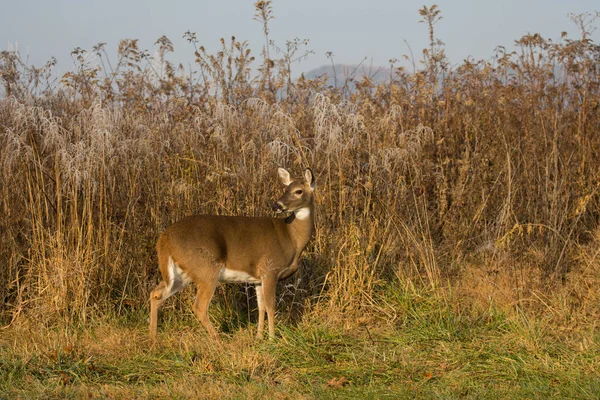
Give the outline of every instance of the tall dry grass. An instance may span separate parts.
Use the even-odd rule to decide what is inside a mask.
[[[352,91],[325,86],[326,79],[291,79],[293,61],[303,54],[303,41],[289,42],[282,53],[264,49],[259,67],[246,43],[232,38],[215,54],[209,54],[190,31],[185,35],[196,48],[196,70],[186,72],[165,60],[174,47],[166,37],[158,39],[156,57],[138,48],[137,40],[122,40],[116,58],[111,60],[101,43],[89,52],[80,48],[72,52],[78,68],[62,77],[60,84],[51,81],[52,62],[39,70],[25,65],[15,51],[4,51],[0,59],[0,78],[5,96],[0,102],[0,151],[2,210],[0,214],[0,313],[5,324],[20,316],[31,316],[43,322],[62,320],[74,321],[146,307],[148,292],[158,279],[154,249],[156,237],[170,223],[190,213],[264,215],[279,189],[273,172],[278,165],[297,171],[308,165],[315,171],[318,186],[316,232],[297,276],[282,284],[281,298],[289,317],[316,306],[351,313],[381,307],[376,296],[378,289],[399,279],[436,287],[448,280],[460,280],[468,268],[499,271],[523,291],[541,290],[577,282],[577,270],[598,279],[600,160],[600,48],[590,39],[592,16],[574,16],[581,35],[573,40],[565,34],[558,43],[534,34],[518,39],[515,53],[499,48],[491,60],[467,60],[451,69],[433,27],[439,20],[439,9],[425,7],[420,12],[429,28],[431,44],[424,52],[422,69],[410,74],[398,68],[388,82],[377,84],[368,79],[344,84],[355,86]],[[257,2],[257,16],[268,38],[269,2]],[[234,289],[221,290],[226,301],[245,303]],[[572,297],[595,295],[575,284]],[[581,299],[569,301],[573,308],[585,301]],[[101,66],[89,61],[93,52]]]

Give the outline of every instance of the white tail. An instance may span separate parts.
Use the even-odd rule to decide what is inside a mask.
[[[218,282],[247,282],[255,285],[259,312],[257,337],[263,337],[265,309],[268,315],[269,335],[273,339],[275,332],[275,293],[277,281],[291,276],[298,268],[298,260],[310,238],[314,227],[313,204],[313,193],[315,186],[315,179],[311,170],[306,168],[303,181],[293,180],[286,169],[278,168],[278,174],[281,182],[286,186],[285,191],[272,208],[279,213],[289,211],[293,214],[285,218],[280,218],[204,215],[188,217],[169,226],[160,237],[157,244],[158,259],[162,282],[150,293],[150,336],[156,340],[158,308],[166,299],[179,291],[189,283],[194,282],[197,290],[193,311],[211,336],[218,336],[208,317],[208,308]]]

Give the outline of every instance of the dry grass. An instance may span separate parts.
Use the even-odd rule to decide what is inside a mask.
[[[251,73],[254,60],[244,42],[222,41],[222,52],[209,54],[200,46],[193,33],[185,34],[196,47],[197,71],[182,71],[164,60],[173,49],[167,37],[157,40],[159,58],[151,59],[133,40],[122,41],[116,60],[111,61],[101,44],[92,50],[101,60],[102,69],[90,63],[89,53],[78,48],[78,69],[62,77],[61,85],[50,84],[52,63],[38,70],[23,64],[17,53],[2,52],[0,81],[6,96],[0,101],[0,319],[5,327],[3,370],[21,368],[17,386],[33,378],[34,392],[42,396],[52,374],[31,375],[36,369],[56,371],[52,345],[86,349],[65,356],[77,368],[89,368],[88,355],[104,354],[108,395],[196,396],[182,382],[195,378],[216,383],[211,389],[232,397],[268,393],[285,398],[287,391],[274,389],[267,382],[291,379],[296,394],[316,394],[307,390],[311,378],[300,382],[286,371],[314,376],[293,363],[286,367],[295,347],[319,351],[319,340],[313,325],[323,326],[327,342],[345,327],[370,326],[367,342],[410,340],[389,326],[407,320],[404,304],[422,301],[423,292],[433,299],[430,307],[418,308],[412,317],[423,331],[409,330],[410,335],[428,335],[427,317],[439,331],[450,321],[474,321],[494,309],[513,327],[490,339],[489,348],[505,373],[516,383],[527,373],[512,367],[499,343],[535,350],[541,339],[557,345],[567,337],[578,338],[563,347],[582,351],[587,361],[565,361],[565,354],[537,348],[543,369],[597,368],[598,285],[600,279],[600,67],[598,46],[590,40],[593,16],[573,16],[581,35],[555,42],[530,34],[518,40],[515,54],[499,50],[491,61],[466,61],[450,70],[433,25],[439,21],[437,7],[421,9],[432,43],[424,56],[423,70],[410,74],[398,69],[390,80],[382,85],[371,81],[346,82],[343,89],[325,87],[326,79],[289,79],[301,42],[289,43],[279,61],[264,51],[258,74]],[[214,351],[198,332],[189,314],[190,293],[170,301],[163,314],[168,323],[184,329],[164,328],[169,336],[165,350],[146,350],[144,319],[149,291],[158,278],[153,245],[165,225],[191,213],[264,215],[278,190],[274,172],[279,165],[297,171],[312,166],[318,182],[316,233],[303,258],[304,268],[292,280],[280,284],[278,309],[284,321],[281,344],[261,344],[256,349],[244,329],[251,320],[254,301],[236,286],[219,290],[213,314],[222,331],[236,337]],[[217,378],[206,368],[261,377],[258,385],[238,394],[239,385]],[[405,373],[398,376],[408,385],[409,367],[424,349],[400,356]],[[474,384],[461,366],[445,388]],[[257,17],[268,34],[269,2],[257,2]],[[125,371],[129,367],[153,388],[130,387]],[[111,369],[121,351],[137,361]],[[371,353],[342,335],[358,358]],[[137,320],[135,328],[112,327],[112,321]],[[461,358],[462,346],[435,350]],[[177,365],[179,352],[200,354]],[[138,370],[165,361],[158,373]],[[433,311],[446,302],[452,303],[445,316]],[[456,330],[477,338],[477,330],[465,326]],[[396,288],[407,288],[401,302],[396,299]],[[32,344],[23,343],[18,338],[28,331]],[[176,368],[166,380],[159,374]],[[67,393],[57,386],[54,397]]]
[[[485,311],[470,311],[460,307],[451,295],[440,296],[439,289],[420,290],[409,285],[402,288],[388,288],[384,302],[395,315],[391,318],[384,313],[371,313],[357,321],[351,314],[336,314],[347,318],[333,321],[321,315],[306,315],[295,327],[283,326],[277,341],[254,341],[252,329],[241,328],[215,342],[206,339],[206,334],[191,320],[172,320],[159,335],[159,345],[152,346],[146,334],[146,326],[140,318],[99,319],[77,327],[40,329],[37,323],[19,323],[0,338],[0,393],[11,398],[81,398],[146,398],[151,397],[246,398],[259,396],[269,398],[386,398],[450,398],[529,397],[594,398],[600,389],[596,377],[600,369],[596,332],[555,332],[556,322],[523,314],[508,315],[492,307]]]

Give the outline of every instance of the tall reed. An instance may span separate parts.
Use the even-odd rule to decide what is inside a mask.
[[[291,80],[292,61],[302,42],[288,48],[279,61],[271,59],[277,52],[263,51],[263,63],[252,73],[254,58],[246,42],[221,40],[222,50],[210,55],[189,31],[186,36],[196,47],[197,71],[182,71],[165,60],[173,46],[165,36],[157,41],[158,55],[154,59],[133,40],[121,41],[116,59],[111,61],[102,44],[93,48],[103,67],[91,64],[81,48],[74,53],[79,67],[63,76],[61,85],[50,85],[49,64],[40,71],[27,66],[15,51],[4,51],[0,58],[0,76],[5,96],[0,102],[0,156],[2,204],[0,240],[0,313],[6,322],[22,314],[48,321],[63,319],[83,321],[92,316],[146,306],[148,291],[158,280],[153,246],[160,231],[171,222],[190,213],[267,215],[269,202],[278,190],[274,169],[281,165],[297,170],[310,165],[316,173],[318,185],[316,235],[308,249],[302,271],[290,282],[282,283],[289,316],[315,302],[350,313],[376,306],[375,292],[400,278],[435,287],[447,279],[459,279],[466,265],[494,264],[504,269],[541,277],[540,286],[548,288],[566,282],[573,270],[599,261],[586,250],[598,243],[600,124],[600,51],[589,35],[592,16],[573,17],[581,30],[578,40],[565,36],[557,43],[535,34],[518,39],[515,53],[499,48],[491,61],[467,60],[451,69],[433,27],[439,20],[439,9],[426,7],[420,12],[429,27],[431,44],[424,54],[423,69],[410,74],[399,68],[387,82],[355,81],[353,90],[326,87],[326,78]],[[269,1],[256,3],[268,35]],[[237,298],[234,288],[224,294]]]

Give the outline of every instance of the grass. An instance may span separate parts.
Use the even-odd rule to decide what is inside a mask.
[[[271,1],[257,1],[256,16],[266,36],[261,60],[255,60],[246,41],[221,41],[220,51],[210,55],[191,31],[183,35],[195,47],[195,66],[180,70],[167,61],[173,46],[166,36],[156,42],[158,56],[151,59],[134,38],[123,40],[113,61],[102,43],[92,49],[101,62],[95,66],[82,48],[71,52],[77,67],[55,82],[52,61],[40,68],[29,67],[17,51],[0,51],[0,306],[0,398],[246,398],[250,397],[285,398],[598,398],[600,293],[600,178],[598,174],[600,81],[597,46],[591,38],[600,13],[570,16],[579,31],[574,39],[565,33],[555,42],[531,33],[516,41],[516,52],[506,53],[500,47],[490,59],[451,64],[433,26],[443,22],[435,5],[418,11],[429,32],[429,45],[414,73],[396,67],[385,82],[348,80],[338,87],[328,87],[326,78],[291,80],[291,69],[308,43],[299,39],[278,47],[268,38]],[[275,170],[281,165],[297,173],[310,166],[317,178],[314,236],[304,252],[298,274],[278,286],[278,340],[256,342],[252,337],[254,300],[240,287],[219,288],[211,312],[223,338],[218,344],[209,341],[190,310],[191,290],[170,299],[160,315],[160,343],[153,348],[146,337],[148,293],[158,282],[154,244],[167,225],[191,213],[266,215],[279,190]]]
[[[394,320],[385,319],[385,315],[339,316],[329,320],[326,315],[308,314],[297,324],[279,324],[277,341],[253,339],[254,324],[247,325],[228,335],[222,334],[220,342],[211,342],[196,321],[175,316],[161,327],[157,346],[150,346],[145,319],[140,315],[126,319],[100,320],[76,327],[57,326],[40,329],[36,324],[15,326],[5,330],[0,343],[0,396],[11,398],[214,398],[363,398],[597,398],[600,393],[600,355],[597,331],[561,333],[542,316],[525,318],[523,314],[494,310],[466,311],[456,307],[451,297],[444,297],[427,290],[408,290],[389,287],[381,294],[398,314]]]

